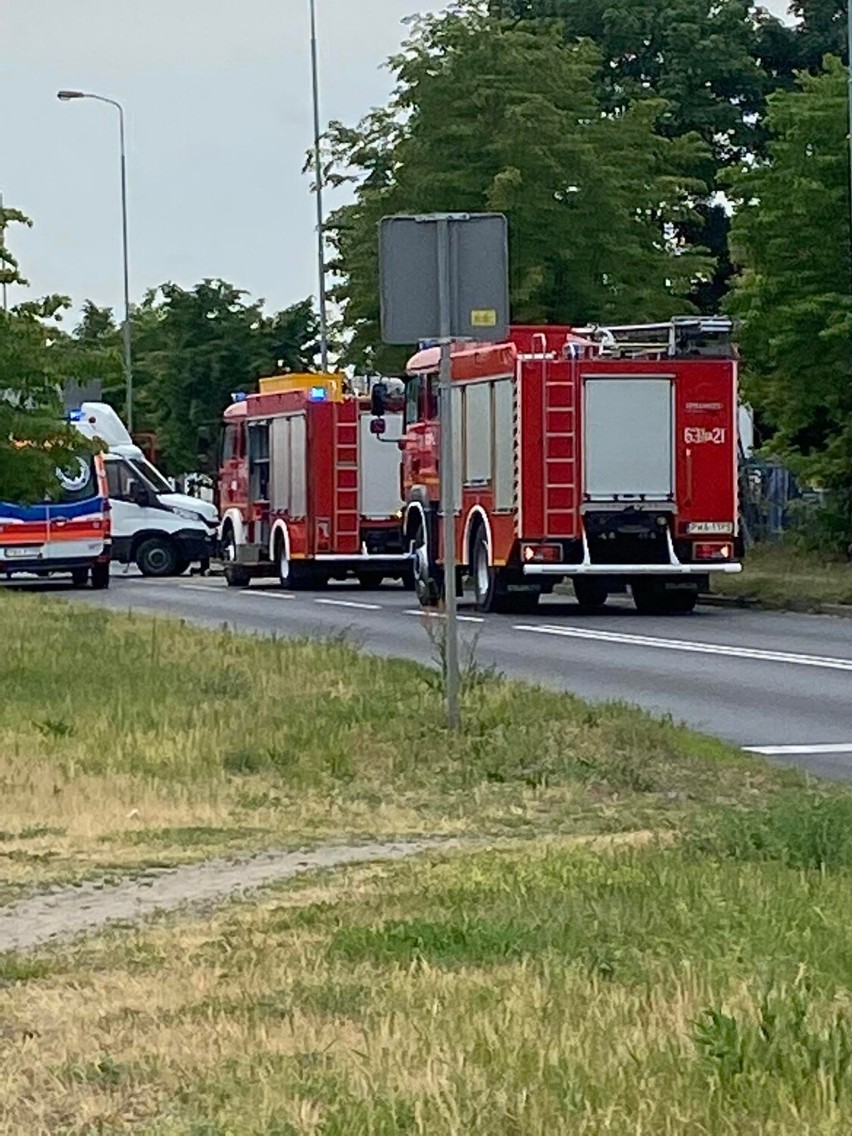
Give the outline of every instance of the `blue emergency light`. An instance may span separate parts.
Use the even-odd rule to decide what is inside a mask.
[[[322,386],[315,386],[310,389],[309,396],[309,400],[318,402],[327,400],[328,393],[326,388]]]
[[[233,403],[240,403],[246,401],[248,396],[246,392],[235,392],[231,394],[231,398]]]
[[[67,411],[67,421],[72,422],[79,422],[84,420],[84,412],[80,409]]]

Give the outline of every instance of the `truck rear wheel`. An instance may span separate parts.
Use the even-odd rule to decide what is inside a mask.
[[[655,580],[642,580],[633,584],[631,588],[635,605],[640,614],[657,615],[688,614],[693,612],[698,600],[699,593],[697,587],[689,586],[672,589],[667,589],[663,581]]]
[[[71,573],[73,586],[76,588],[84,588],[88,582],[89,576],[89,568],[87,567],[74,568]]]
[[[178,557],[174,544],[169,540],[159,537],[152,537],[142,542],[136,553],[136,564],[144,576],[158,578],[175,576],[178,562]]]
[[[366,590],[380,588],[385,578],[383,573],[375,572],[362,572],[357,574],[357,579],[360,587]]]
[[[574,577],[573,584],[576,600],[581,609],[588,612],[599,611],[606,605],[609,593],[605,583],[593,577],[580,577]]]

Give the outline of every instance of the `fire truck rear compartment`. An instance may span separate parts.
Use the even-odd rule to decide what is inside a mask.
[[[665,512],[628,509],[624,511],[585,512],[584,523],[590,562],[594,564],[618,565],[643,564],[670,564],[669,515]]]

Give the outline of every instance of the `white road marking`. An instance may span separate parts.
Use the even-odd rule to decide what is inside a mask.
[[[374,611],[382,610],[382,605],[361,602],[332,599],[315,599],[314,602],[321,605],[333,606],[363,610]]]
[[[852,659],[847,659],[768,650],[731,645],[689,641],[570,627],[515,625],[514,630],[523,632],[619,644],[630,646],[721,656],[763,662],[770,662],[852,672]]]
[[[251,589],[247,588],[240,590],[240,594],[250,598],[258,598],[278,600],[295,600],[297,595],[278,591]]]
[[[210,585],[184,584],[180,584],[179,587],[183,590],[189,590],[205,592],[222,592],[222,586]]]
[[[802,745],[747,746],[743,748],[748,752],[765,756],[772,756],[822,754],[852,754],[852,742],[847,743],[834,743]]]
[[[403,611],[404,615],[434,619],[444,619],[446,615],[442,612],[431,611],[423,609],[407,609]],[[481,624],[485,622],[484,617],[459,614],[456,617],[459,622],[463,622]]]

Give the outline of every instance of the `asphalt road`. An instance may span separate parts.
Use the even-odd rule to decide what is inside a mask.
[[[535,617],[483,616],[462,607],[461,637],[474,646],[478,663],[495,665],[504,674],[575,692],[592,700],[621,700],[636,703],[779,761],[792,763],[822,777],[852,779],[852,620],[704,607],[687,617],[640,617],[628,603],[615,601],[603,614],[582,615],[570,600],[553,596],[543,601]],[[56,583],[47,587],[77,602],[174,616],[217,627],[225,623],[245,632],[307,635],[347,634],[371,652],[429,662],[435,653],[413,595],[393,586],[370,592],[346,584],[313,593],[289,593],[261,580],[245,590],[229,589],[221,578],[186,578],[163,582],[117,574],[108,592],[74,591]]]

